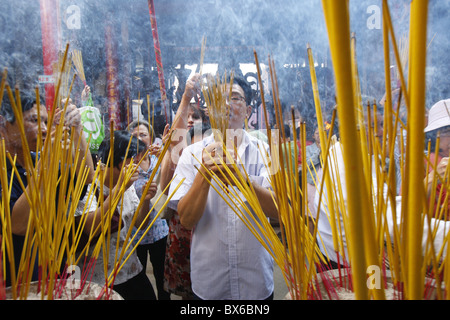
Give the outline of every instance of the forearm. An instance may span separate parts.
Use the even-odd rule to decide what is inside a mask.
[[[37,201],[32,198],[33,190],[35,195],[37,195],[38,189],[34,183],[35,179],[31,179],[30,184],[28,184],[24,191],[16,201],[12,207],[11,216],[11,229],[12,233],[16,235],[20,235],[24,236],[27,231],[29,219],[31,212],[30,201]],[[35,172],[41,172],[41,163],[42,159],[39,159],[35,168]],[[39,202],[42,198],[43,190],[40,188],[40,199],[37,199]]]
[[[184,197],[180,199],[177,208],[178,213],[180,217],[180,222],[186,229],[191,230],[198,222],[202,216],[205,209],[208,195],[210,187],[210,183],[200,172],[197,173],[193,183],[191,187]]]
[[[143,202],[144,201],[138,213],[134,226],[137,228],[141,227],[141,231],[142,229],[147,227],[150,222],[150,212],[149,212],[151,207],[150,204],[150,200],[145,200],[144,198]]]
[[[171,157],[171,152],[167,151],[165,155],[161,164],[161,169],[160,186],[161,190],[165,190],[165,193],[167,196],[169,188],[165,189],[169,184],[173,176],[176,166]]]
[[[29,189],[31,188],[27,187],[24,192],[19,198],[15,203],[13,209],[11,213],[11,230],[13,234],[17,235],[22,236],[26,235],[31,208],[27,198],[25,192],[30,193]]]
[[[275,203],[274,200],[275,197],[269,189],[263,187],[258,184],[254,183],[252,183],[252,185],[255,191],[255,193],[264,212],[267,217],[278,220],[278,211]]]
[[[98,208],[94,211],[88,212],[86,218],[84,227],[83,232],[89,236],[92,232],[94,236],[98,236],[102,230],[101,223],[102,225],[102,216],[104,216],[107,212],[111,218],[112,216],[109,211],[111,204],[111,197],[109,196],[103,200],[103,205],[98,204]],[[96,200],[100,203],[100,198]],[[112,194],[114,194],[114,190],[113,192]]]
[[[176,130],[172,136],[171,144],[165,155],[161,165],[161,175],[160,186],[163,191],[170,182],[173,176],[176,166],[176,164],[183,150],[187,146],[186,135],[187,122],[188,114],[188,106],[191,98],[184,92],[182,100],[175,116],[175,120],[172,126],[172,130]],[[164,193],[167,194],[168,190]]]
[[[185,129],[186,131],[188,118],[189,109],[189,105],[192,98],[193,97],[189,94],[185,92],[182,97],[181,101],[174,119],[174,122],[172,126],[173,129]]]

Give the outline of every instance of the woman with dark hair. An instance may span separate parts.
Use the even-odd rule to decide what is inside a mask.
[[[153,225],[144,237],[141,239],[144,231],[142,230],[137,232],[141,241],[136,250],[138,256],[145,270],[146,269],[148,258],[150,258],[157,288],[157,294],[158,300],[170,300],[170,293],[164,290],[164,265],[167,240],[169,229],[166,219],[161,218],[161,213],[155,221],[154,219],[160,210],[159,202],[164,203],[161,199],[155,206],[150,216],[150,221],[154,220]],[[147,121],[139,120],[135,120],[129,124],[128,131],[134,136],[144,143],[149,150],[148,156],[143,159],[140,163],[139,174],[139,178],[133,183],[136,190],[138,197],[140,197],[154,170],[158,170],[153,179],[159,185],[159,167],[155,168],[158,161],[157,155],[160,153],[160,146],[153,144],[155,140],[155,134],[152,126]],[[162,191],[158,188],[158,194]],[[149,207],[153,207],[152,203]]]
[[[439,218],[447,220],[450,218],[449,206],[448,204],[441,214],[441,208],[445,201],[449,201],[446,196],[446,182],[441,180],[445,178],[446,174],[450,151],[450,99],[440,101],[433,105],[429,112],[428,119],[428,124],[425,129],[426,139],[425,149],[428,150],[428,141],[432,142],[429,156],[430,162],[424,164],[428,171],[425,180],[428,198],[430,200],[434,197],[434,204],[429,204],[435,218]],[[436,183],[435,193],[433,196],[432,191],[434,183]],[[438,138],[439,138],[438,150],[436,150]]]
[[[138,212],[140,201],[133,184],[140,177],[136,167],[139,159],[146,151],[146,145],[126,131],[114,131],[114,149],[112,155],[109,137],[102,142],[99,149],[99,156],[105,171],[103,188],[104,194],[104,200],[103,205],[96,205],[99,198],[94,192],[88,192],[80,202],[75,214],[78,218],[87,213],[83,232],[89,236],[92,228],[96,229],[100,224],[103,217],[109,209],[112,200],[111,195],[119,194],[120,199],[116,207],[116,213],[111,220],[110,249],[106,254],[107,258],[108,274],[104,274],[104,257],[103,252],[99,252],[92,274],[92,281],[101,285],[105,285],[105,280],[114,270],[116,259],[116,248],[121,252],[129,229],[133,227],[132,220],[137,215],[134,226],[146,226],[149,222],[150,199],[156,194],[157,188],[156,183],[152,182],[148,189],[147,193],[143,195],[145,201]],[[118,265],[125,264],[114,277],[113,288],[126,300],[155,300],[156,298],[153,288],[135,251],[124,263],[124,261],[132,247],[131,245]],[[103,181],[97,181],[89,187],[93,190],[99,190]],[[131,166],[133,170],[130,179],[125,179],[124,174]],[[121,217],[120,230],[114,221],[116,217]],[[90,244],[89,255],[93,255],[95,244]],[[112,178],[113,190],[109,189],[110,178]],[[100,234],[102,228],[97,228],[96,237]],[[86,204],[90,209],[84,210]],[[105,165],[111,161],[113,165]]]
[[[29,195],[36,191],[39,186],[28,184],[31,170],[31,176],[52,170],[62,177],[63,166],[70,182],[63,184],[59,178],[60,183],[54,186],[54,192],[56,207],[60,204],[60,199],[67,199],[71,201],[78,201],[67,196],[67,189],[70,184],[74,184],[84,168],[80,158],[86,157],[85,166],[90,169],[87,177],[86,184],[90,183],[93,176],[93,165],[87,144],[84,139],[78,139],[82,136],[81,117],[78,109],[69,99],[63,119],[61,109],[54,110],[53,127],[48,127],[48,114],[43,99],[30,92],[22,92],[18,100],[13,102],[8,99],[6,91],[0,108],[0,137],[3,141],[5,150],[15,158],[15,162],[5,159],[7,179],[11,181],[9,203],[2,203],[5,207],[9,205],[11,220],[10,226],[12,235],[13,248],[6,248],[4,255],[5,272],[4,277],[6,286],[11,286],[11,279],[10,266],[14,263],[16,274],[19,270],[19,264],[24,263],[34,266],[32,270],[32,280],[38,280],[38,257],[27,257],[28,262],[21,259],[27,255],[22,252],[26,243],[27,235],[31,237],[29,226],[34,208],[30,205]],[[73,140],[64,141],[75,145],[80,140],[79,151],[80,157],[66,158],[62,160],[44,164],[40,164],[46,138],[50,140],[53,145],[55,142],[53,133],[60,122],[64,130],[72,132]],[[17,119],[13,108],[13,104],[21,108],[21,112],[16,114],[22,118]],[[26,164],[29,157],[36,166],[30,167]],[[22,145],[22,130],[26,140],[27,146]],[[12,254],[14,261],[10,261],[8,254]],[[81,193],[81,198],[84,194],[86,186]],[[5,187],[0,184],[0,191]],[[20,273],[15,277],[22,277]]]

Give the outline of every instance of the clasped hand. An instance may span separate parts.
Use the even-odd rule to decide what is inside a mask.
[[[70,98],[64,115],[63,130],[64,131],[70,132],[70,128],[76,128],[76,130],[81,130],[81,115],[78,108],[72,102]],[[58,108],[55,111],[51,133],[52,145],[56,140],[56,127],[61,124],[61,119],[63,116],[63,109]],[[61,144],[63,148],[67,150],[70,145],[70,133],[66,136],[61,137]],[[66,99],[61,100],[61,105],[65,105]]]
[[[125,189],[128,189],[139,177],[139,169],[137,164],[131,163],[126,165],[125,165],[116,184],[117,187],[120,188],[121,184],[126,182]],[[148,188],[147,192],[144,196],[143,194],[145,200],[149,200],[151,199],[156,195],[157,191],[157,183],[154,181],[151,182],[149,181],[146,183],[151,185]],[[125,181],[125,176],[127,173],[131,173],[129,179]],[[147,185],[143,188],[143,192],[144,191]]]
[[[202,162],[205,169],[222,181],[225,185],[236,185],[238,180],[240,180],[240,176],[243,176],[242,168],[236,162],[236,158],[234,150],[224,150],[222,142],[214,142],[203,149],[202,156]]]

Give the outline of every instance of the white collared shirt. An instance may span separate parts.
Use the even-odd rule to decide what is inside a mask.
[[[345,259],[348,264],[349,256],[346,234],[341,210],[336,209],[336,225],[340,224],[338,236],[342,238],[344,248],[339,248],[339,261],[333,243],[333,233],[330,221],[328,203],[328,191],[324,183],[323,195],[316,191],[314,205],[317,210],[320,197],[321,199],[318,225],[318,235],[317,239],[319,246],[324,254],[333,261],[343,263],[342,251],[345,255]],[[335,203],[343,203],[343,207],[347,208],[348,197],[347,193],[345,173],[345,165],[343,155],[343,146],[339,141],[330,146],[329,157],[329,169],[333,181],[332,185],[333,189],[330,193],[331,197],[336,197]],[[439,252],[444,245],[446,248],[446,238],[450,229],[450,221],[437,220],[432,218],[429,224],[427,219],[424,219],[423,226],[423,232],[421,236],[422,240],[422,253],[427,253],[428,238],[430,233],[436,233],[431,241],[433,242],[435,252]],[[394,215],[390,201],[387,195],[387,185],[383,181],[383,201],[387,201],[386,210],[386,217],[383,222],[387,224],[391,241],[394,241],[394,229],[397,228],[397,233],[403,222],[402,207],[402,197],[398,195],[395,199],[396,214]],[[373,164],[372,176],[373,186],[373,191],[371,191],[372,200],[376,209],[377,199],[378,182],[375,168]],[[338,190],[338,184],[341,191]]]
[[[196,295],[203,299],[230,299],[235,300],[250,299],[254,300],[268,298],[274,289],[273,280],[273,260],[271,256],[233,210],[211,186],[209,190],[205,211],[193,231],[190,256],[192,289]],[[183,151],[174,174],[174,180],[170,186],[169,196],[184,177],[185,180],[170,201],[170,207],[176,210],[178,202],[188,191],[193,182],[200,164],[203,148],[214,142],[212,135],[199,142],[189,146]],[[243,140],[238,150],[238,154],[244,166],[252,181],[266,187],[270,186],[267,169],[261,152],[268,145],[245,133]],[[258,140],[261,148],[258,147]],[[222,190],[217,186],[217,190]]]

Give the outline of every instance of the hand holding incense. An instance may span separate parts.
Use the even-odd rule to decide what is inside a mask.
[[[203,149],[202,156],[202,163],[204,168],[210,173],[219,174],[220,166],[227,161],[226,156],[224,153],[223,146],[222,142],[214,142]],[[207,174],[206,176],[211,179],[211,176]]]
[[[122,169],[119,177],[115,185],[115,187],[120,188],[123,183],[126,182],[125,187],[124,185],[125,190],[131,187],[131,186],[139,177],[138,168],[138,164],[133,163],[124,166],[123,171]],[[131,173],[131,174],[128,179],[126,175],[127,173]]]
[[[203,155],[203,165],[209,172],[210,176],[216,176],[224,185],[226,189],[229,186],[238,186],[249,182],[245,179],[246,175],[241,166],[236,163],[237,157],[236,159],[235,151],[228,149],[224,150],[220,142],[211,144],[214,146],[211,152],[204,150]],[[205,161],[205,157],[207,158]]]
[[[148,154],[150,155],[154,155],[158,157],[160,154],[162,150],[161,146],[156,144],[153,144],[149,146],[148,150]]]
[[[187,80],[185,89],[184,94],[185,95],[189,98],[189,101],[194,97],[201,94],[201,87],[200,83],[201,75],[197,73]]]
[[[146,183],[150,185],[148,188],[147,192],[144,196],[144,200],[148,201],[155,197],[155,194],[156,196],[158,186],[156,182],[154,181],[150,181],[150,180]]]

